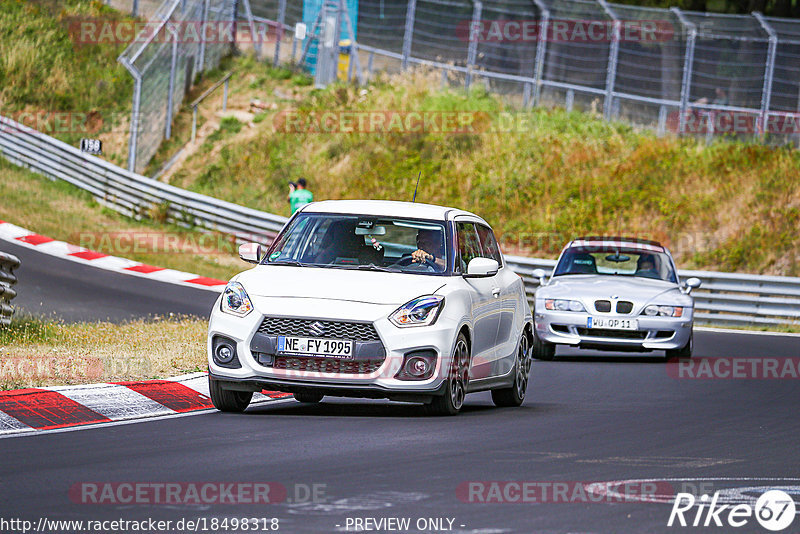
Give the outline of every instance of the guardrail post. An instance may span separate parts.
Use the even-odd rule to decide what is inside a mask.
[[[401,67],[404,72],[407,69],[408,63],[409,56],[410,58],[413,35],[414,24],[415,20],[416,0],[408,0],[407,12],[406,16],[405,25],[404,38],[403,42]]]
[[[538,105],[540,101],[543,77],[544,63],[546,58],[547,40],[547,36],[549,29],[550,14],[549,10],[542,0],[533,0],[535,4],[541,13],[541,20],[539,26],[539,32],[537,38],[537,47],[535,61],[534,80],[532,105]]]
[[[619,18],[609,6],[605,0],[597,0],[607,15],[613,22],[613,37],[610,48],[607,68],[606,85],[606,94],[604,104],[604,116],[606,120],[610,120],[612,115],[613,99],[613,95],[617,68],[620,36],[620,28],[621,24]]]
[[[688,108],[688,103],[690,95],[694,56],[694,52],[697,33],[696,26],[685,18],[680,9],[674,7],[669,9],[674,13],[681,23],[688,31],[685,52],[681,91],[679,126],[679,135],[684,134],[686,123],[686,115]]]
[[[566,92],[565,105],[567,111],[570,112],[573,110],[574,102],[574,90],[569,88]]]
[[[472,72],[474,68],[477,54],[477,48],[478,40],[472,38],[472,30],[480,21],[482,10],[482,2],[479,0],[473,0],[474,2],[473,13],[469,33],[469,39],[467,59],[467,71],[465,79],[465,89],[469,90],[472,78]]]
[[[760,115],[760,134],[762,138],[766,135],[768,126],[769,114],[769,110],[771,102],[771,96],[774,72],[774,66],[776,54],[776,49],[778,42],[778,38],[777,34],[760,12],[754,12],[752,15],[757,19],[769,37],[767,55],[765,67],[765,74],[762,92]]]
[[[174,97],[174,93],[176,73],[178,49],[178,41],[176,33],[172,31],[172,40],[171,55],[170,70],[168,86],[167,109],[165,120],[165,139],[170,139],[171,135],[171,123],[173,115]]]
[[[137,17],[138,16],[139,6],[139,0],[133,0],[131,12],[131,16],[133,17]]]
[[[191,138],[191,142],[194,142],[196,138],[197,128],[197,110],[198,106],[194,105],[193,107],[192,105],[192,125]]]
[[[273,67],[278,67],[280,60],[280,55],[281,43],[284,32],[286,8],[286,0],[279,0],[277,27],[276,29],[275,44],[275,50],[273,62]]]
[[[223,104],[222,111],[225,112],[227,111],[228,92],[229,88],[229,78],[226,78],[223,89]]]

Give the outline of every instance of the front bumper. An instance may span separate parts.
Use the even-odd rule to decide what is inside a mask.
[[[591,349],[641,351],[678,349],[684,347],[692,334],[693,308],[684,308],[683,317],[660,317],[619,315],[610,313],[601,315],[608,318],[636,319],[638,323],[638,330],[607,330],[586,328],[590,314],[581,312],[536,311],[534,319],[537,336],[545,342]]]
[[[255,391],[266,389],[293,393],[313,390],[324,395],[377,398],[425,402],[434,396],[443,394],[445,384],[442,369],[448,370],[458,325],[452,325],[446,314],[442,314],[434,325],[426,327],[398,328],[388,321],[387,317],[397,307],[362,303],[339,301],[333,311],[330,301],[321,302],[316,299],[282,299],[256,296],[253,300],[255,310],[243,318],[223,313],[216,304],[210,320],[207,350],[211,378],[223,382],[227,388]],[[276,316],[327,321],[371,322],[378,334],[383,361],[375,368],[363,373],[364,367],[350,366],[349,372],[326,372],[319,370],[329,368],[323,365],[309,366],[315,370],[291,368],[277,368],[269,362],[269,355],[274,355],[274,336],[263,335],[258,330],[265,316]],[[402,380],[395,377],[401,367],[407,353],[421,350],[432,351],[436,353],[436,365],[432,377],[422,380]],[[218,366],[212,356],[212,342],[217,335],[233,340],[240,367],[234,368]],[[355,363],[361,358],[376,359],[376,344],[356,344]]]

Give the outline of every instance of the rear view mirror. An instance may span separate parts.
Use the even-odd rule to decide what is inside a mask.
[[[539,283],[539,285],[545,285],[546,281],[546,272],[542,269],[535,269],[532,273],[533,277],[537,279]]]
[[[477,258],[473,258],[469,263],[467,267],[467,273],[463,276],[466,278],[472,278],[487,277],[495,275],[499,269],[499,265],[497,261],[492,259],[479,257]]]
[[[700,279],[696,277],[691,277],[684,282],[685,292],[687,294],[691,293],[692,290],[700,287],[702,283]]]
[[[258,263],[262,255],[262,248],[260,244],[256,243],[245,243],[239,246],[239,255],[242,260],[251,263]]]
[[[371,228],[355,227],[355,235],[371,235],[376,236],[374,235],[382,236],[386,234],[386,226],[375,226]]]

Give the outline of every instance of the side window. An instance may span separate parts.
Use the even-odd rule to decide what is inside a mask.
[[[498,262],[499,267],[503,267],[502,257],[495,237],[491,229],[483,225],[476,225],[483,253],[482,255],[487,258],[492,259]]]
[[[482,256],[480,242],[475,227],[475,223],[457,223],[457,235],[459,256],[456,265],[456,270],[460,272],[466,272],[469,263],[473,258]]]

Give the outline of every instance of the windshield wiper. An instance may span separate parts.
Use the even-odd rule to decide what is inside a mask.
[[[290,259],[292,260],[283,260],[270,262],[267,264],[276,265],[286,265],[304,267],[308,266],[308,264],[303,263],[297,260],[296,260]]]
[[[386,272],[397,273],[402,271],[398,269],[393,269],[376,265],[373,263],[363,265],[359,265],[358,268],[360,270],[373,270],[381,272]]]

